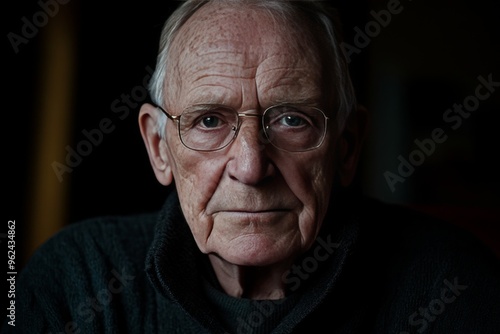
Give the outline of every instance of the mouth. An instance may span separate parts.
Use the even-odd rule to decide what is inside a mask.
[[[248,209],[244,210],[238,209],[236,210],[228,210],[218,211],[213,217],[214,221],[214,225],[223,226],[225,233],[240,235],[260,235],[268,233],[273,235],[278,231],[285,231],[296,223],[296,219],[292,213],[292,210],[276,209],[262,209],[257,210],[253,209]]]
[[[283,213],[291,211],[290,209],[286,209],[279,208],[275,209],[228,209],[220,210],[216,213],[223,213],[242,214],[258,214],[279,213]]]
[[[276,221],[276,219],[280,219],[289,214],[291,210],[285,209],[264,209],[260,210],[250,209],[245,210],[239,209],[234,210],[222,210],[215,213],[215,216],[219,216],[242,221],[245,221],[249,220],[257,222],[258,221],[263,221],[267,222]]]

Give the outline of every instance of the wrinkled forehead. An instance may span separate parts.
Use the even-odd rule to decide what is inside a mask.
[[[307,27],[306,21],[297,16],[296,21],[285,19],[283,15],[247,4],[213,3],[204,6],[194,13],[180,29],[172,44],[169,60],[180,75],[193,68],[193,62],[197,62],[200,58],[209,56],[212,61],[223,60],[230,51],[236,60],[240,57],[245,59],[247,65],[254,66],[266,59],[273,57],[277,59],[287,58],[292,62],[301,63],[300,67],[309,62],[316,67],[319,63],[318,46],[312,33]]]

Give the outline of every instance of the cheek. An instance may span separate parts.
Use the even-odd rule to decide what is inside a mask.
[[[202,199],[209,196],[215,189],[217,181],[222,170],[219,166],[220,164],[209,156],[203,154],[186,148],[180,141],[176,131],[172,131],[168,139],[168,155],[176,188],[182,204],[187,206],[191,211],[196,211],[196,208],[201,206]]]
[[[206,207],[217,187],[225,166],[224,160],[219,157],[213,157],[189,150],[181,144],[174,147],[176,151],[171,150],[170,155],[172,163],[172,171],[181,206],[182,211],[191,230],[200,248],[204,248],[203,243],[208,237],[212,228],[212,221],[205,214]]]
[[[300,216],[300,228],[304,236],[308,235],[310,238],[314,238],[320,227],[327,210],[330,199],[334,176],[334,168],[333,159],[318,153],[306,154],[295,162],[289,161],[283,164],[282,174],[291,190],[301,202],[303,206]]]

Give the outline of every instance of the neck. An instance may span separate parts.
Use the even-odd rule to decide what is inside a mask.
[[[280,299],[285,297],[285,282],[283,278],[286,271],[290,268],[290,264],[279,266],[253,267],[236,265],[228,262],[214,254],[210,254],[209,259],[220,285],[225,292],[232,297],[253,299],[258,300],[273,300]]]

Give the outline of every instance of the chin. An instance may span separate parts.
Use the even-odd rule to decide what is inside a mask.
[[[226,261],[235,265],[246,266],[267,266],[287,262],[293,255],[291,252],[292,249],[287,244],[282,241],[279,243],[265,236],[255,235],[247,235],[232,241],[233,244],[223,252],[218,252],[219,256],[223,258]]]

